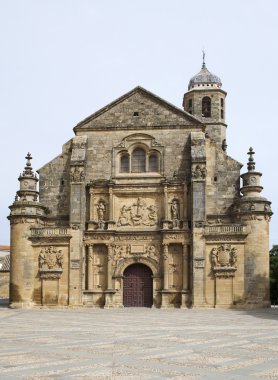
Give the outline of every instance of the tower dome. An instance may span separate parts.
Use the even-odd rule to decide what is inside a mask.
[[[199,73],[192,77],[189,82],[188,89],[189,91],[193,88],[203,88],[206,86],[217,88],[221,88],[222,84],[220,78],[209,71],[206,67],[205,61],[204,58],[204,54],[203,56],[203,62],[202,67]]]
[[[227,146],[226,137],[225,108],[225,100],[227,93],[221,88],[222,86],[221,79],[217,76],[211,73],[207,68],[205,62],[205,54],[203,51],[203,60],[200,72],[190,79],[188,87],[188,91],[184,94],[183,105],[184,110],[189,113],[198,118],[202,123],[206,124],[206,134],[217,143],[222,150],[226,151]]]

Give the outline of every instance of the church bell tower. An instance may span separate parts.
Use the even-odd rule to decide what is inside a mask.
[[[226,141],[226,128],[227,126],[225,122],[225,100],[227,93],[221,89],[222,84],[220,78],[209,71],[206,66],[205,61],[205,55],[203,52],[203,61],[201,71],[190,79],[188,87],[188,92],[185,93],[183,100],[183,107],[185,111],[200,119],[201,122],[206,125],[206,134],[212,139],[225,151],[227,146]]]

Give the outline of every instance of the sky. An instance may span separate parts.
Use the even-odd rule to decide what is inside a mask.
[[[0,93],[1,153],[0,176],[1,180],[0,205],[0,244],[9,244],[8,206],[12,204],[19,185],[18,178],[24,167],[26,152],[32,152],[33,166],[36,170],[61,153],[62,145],[74,136],[72,129],[77,123],[107,104],[139,85],[178,107],[182,107],[182,100],[190,78],[200,70],[202,62],[202,50],[205,49],[207,69],[221,78],[223,90],[227,91],[226,108],[228,155],[243,163],[242,173],[246,171],[247,151],[251,145],[255,151],[256,170],[262,173],[263,196],[272,201],[273,216],[270,225],[270,246],[278,243],[278,202],[277,179],[277,123],[274,111],[278,109],[278,77],[277,73],[278,51],[278,0],[235,0],[231,1],[215,0],[132,0],[0,0]]]

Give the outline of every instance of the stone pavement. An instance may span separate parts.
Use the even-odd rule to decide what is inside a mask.
[[[83,308],[73,309],[54,309],[12,310],[2,306],[0,310],[0,379],[44,380],[49,379],[219,379],[278,379],[278,309],[252,311],[201,309],[183,310],[177,309],[167,310],[136,308],[107,310]]]

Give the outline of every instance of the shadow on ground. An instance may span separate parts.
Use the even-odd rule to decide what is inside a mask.
[[[9,303],[9,299],[7,298],[1,298],[0,301],[0,308],[8,308]]]

